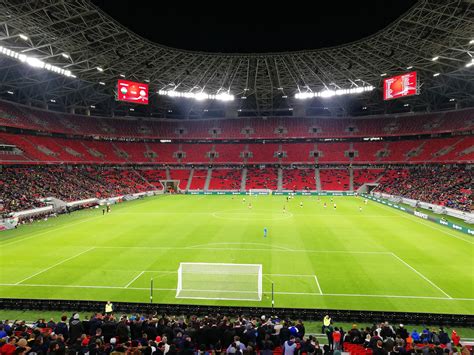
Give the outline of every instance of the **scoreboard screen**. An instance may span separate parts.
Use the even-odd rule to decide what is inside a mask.
[[[418,94],[417,76],[417,72],[413,71],[405,74],[384,79],[384,86],[383,90],[384,96],[384,100],[389,100]]]
[[[141,83],[118,79],[118,84],[118,91],[117,89],[118,94],[117,96],[119,101],[123,101],[136,103],[141,104],[148,104],[148,84]]]

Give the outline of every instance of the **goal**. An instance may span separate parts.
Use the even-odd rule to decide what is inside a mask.
[[[250,189],[249,191],[249,195],[270,195],[272,194],[272,190],[270,189]]]
[[[217,263],[180,263],[178,271],[178,280],[176,298],[201,299],[261,301],[262,297],[262,264],[239,264]]]

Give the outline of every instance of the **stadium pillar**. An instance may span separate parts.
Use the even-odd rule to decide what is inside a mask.
[[[91,115],[90,108],[86,108],[85,110],[85,114],[86,116],[90,116]]]

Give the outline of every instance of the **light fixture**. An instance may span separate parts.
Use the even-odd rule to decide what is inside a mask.
[[[241,99],[247,99],[247,97],[246,96],[242,96]]]
[[[148,79],[143,80],[148,83],[151,81]]]
[[[71,57],[66,53],[61,53],[61,54],[64,58],[68,59]]]
[[[125,75],[123,74],[119,74],[120,77],[125,78]]]
[[[204,112],[208,112],[208,109],[204,109]]]
[[[410,105],[407,103],[403,105],[405,106],[403,107],[408,107]]]
[[[433,77],[436,77],[440,75],[440,73],[435,73],[434,72]]]
[[[276,88],[279,90],[283,90],[283,88],[281,87]]]
[[[99,84],[105,86],[106,85],[105,82],[99,82]]]
[[[473,39],[469,41],[469,44],[474,44],[474,39]]]
[[[368,108],[365,106],[361,108],[364,110],[366,110]]]
[[[92,105],[89,107],[95,109],[97,107],[94,105]]]
[[[189,92],[180,92],[173,90],[159,90],[157,94],[161,95],[173,97],[192,98],[196,100],[201,101],[209,99],[211,100],[226,101],[233,101],[235,96],[227,93],[213,94],[208,94],[202,91],[197,93]]]
[[[289,97],[286,95],[282,95],[283,96],[281,97],[285,99]]]
[[[469,62],[464,66],[468,68],[474,65],[474,58],[470,61],[472,62]]]
[[[172,113],[172,110],[168,110],[168,113]]]
[[[7,91],[8,94],[12,95],[15,93],[12,91]]]
[[[104,69],[100,67],[96,67],[96,68],[99,72],[103,72],[104,70]]]
[[[413,68],[413,66],[409,66],[405,69],[409,70]]]
[[[134,110],[135,112],[134,108],[130,108],[129,110],[133,112]]]
[[[48,64],[41,60],[35,57],[33,57],[14,51],[1,46],[0,47],[0,53],[12,58],[16,59],[23,63],[25,63],[33,67],[43,69],[59,74],[69,77],[75,77],[70,71],[50,64]]]
[[[292,111],[293,111],[293,107],[292,109],[291,107],[287,110]]]
[[[437,61],[439,58],[439,56],[436,56],[431,59],[433,61]]]
[[[56,103],[56,100],[54,99],[50,99],[50,102],[55,103]]]
[[[19,34],[19,36],[22,40],[26,41],[30,38],[29,37],[23,34]]]
[[[383,77],[387,75],[387,73],[384,73],[380,74],[381,77]]]
[[[371,91],[376,88],[372,86],[359,86],[359,87],[347,89],[329,90],[328,89],[318,92],[306,92],[294,94],[296,99],[306,99],[315,97],[328,98],[335,96],[347,95],[352,94],[357,94]]]
[[[452,98],[448,100],[451,102],[454,102],[455,100],[456,99]]]

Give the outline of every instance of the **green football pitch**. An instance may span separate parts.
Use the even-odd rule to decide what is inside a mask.
[[[333,208],[329,197],[296,197],[287,203],[285,196],[247,196],[243,203],[243,196],[177,195],[154,197],[113,206],[110,214],[102,215],[102,209],[91,209],[23,226],[15,230],[0,233],[0,297],[149,302],[150,280],[154,283],[154,302],[161,303],[255,306],[271,307],[271,283],[274,287],[275,307],[316,308],[401,311],[474,314],[474,271],[473,238],[371,201],[366,206],[359,197],[334,197],[338,209]],[[261,301],[190,299],[176,298],[177,271],[181,262],[243,264],[262,264],[263,295]],[[211,298],[216,279],[206,281],[206,275],[198,275],[197,284],[209,285]],[[268,237],[263,236],[263,228],[268,228]],[[229,276],[229,284],[236,278]]]

